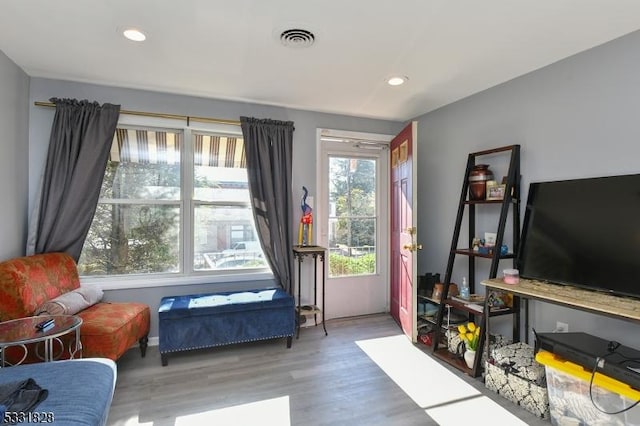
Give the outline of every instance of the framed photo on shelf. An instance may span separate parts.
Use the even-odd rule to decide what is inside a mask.
[[[505,192],[506,186],[505,184],[495,184],[491,185],[488,185],[486,189],[486,199],[489,200],[500,200],[504,199]]]
[[[485,239],[485,246],[495,246],[497,237],[497,233],[487,232],[484,233]]]

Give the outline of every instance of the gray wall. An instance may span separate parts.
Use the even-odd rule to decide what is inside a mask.
[[[396,134],[402,127],[402,123],[306,111],[246,103],[225,101],[146,91],[110,87],[49,79],[31,78],[29,154],[29,203],[31,208],[43,168],[54,109],[34,106],[34,101],[47,101],[52,97],[86,99],[94,101],[120,104],[123,109],[238,120],[241,115],[295,122],[294,143],[293,185],[295,202],[302,194],[301,186],[306,185],[312,195],[316,195],[316,128],[325,128],[388,134]],[[160,298],[164,296],[197,293],[211,291],[212,285],[182,285],[123,290],[109,290],[105,292],[106,299],[113,301],[140,301],[150,305],[152,312],[152,325],[151,336],[157,336],[157,310]],[[255,288],[271,285],[271,281],[234,283],[233,288]],[[216,283],[215,290],[224,291],[231,287]],[[312,283],[311,279],[303,278],[303,283]],[[303,287],[303,296],[310,290]]]
[[[525,199],[530,182],[585,177],[640,173],[640,31],[569,58],[419,117],[419,210],[422,220],[419,229],[419,239],[425,246],[419,257],[420,272],[445,272],[459,195],[468,153],[490,148],[513,144],[522,145],[522,192]],[[636,347],[640,332],[638,325],[541,303],[533,303],[531,321],[537,331],[552,331],[557,321],[568,322],[570,331],[584,331]],[[455,282],[466,274],[466,259],[457,259],[452,277]],[[489,225],[477,229],[490,231],[496,224],[484,217],[480,220]],[[509,261],[499,268],[510,266]]]
[[[7,57],[4,53],[0,51],[0,136],[0,200],[0,260],[23,255],[25,250],[27,219],[28,167],[28,111],[29,79],[27,75]]]
[[[640,121],[636,117],[640,112],[640,33],[634,33],[419,117],[418,176],[419,240],[426,248],[419,254],[419,272],[444,272],[467,153],[478,150],[517,143],[522,145],[522,190],[525,195],[530,182],[536,181],[640,172]],[[294,121],[296,125],[295,140],[294,188],[305,184],[315,196],[315,132],[318,127],[393,134],[402,129],[400,123],[364,119],[280,108],[42,79],[31,79],[28,194],[31,203],[42,169],[53,110],[33,106],[33,101],[42,101],[52,97],[71,97],[122,104],[122,108],[234,119],[244,115]],[[541,303],[533,303],[531,318],[534,328],[543,331],[553,330],[556,321],[568,322],[571,331],[585,331],[633,345],[640,335],[637,325]],[[107,297],[112,300],[140,300],[150,304],[155,311],[160,296],[201,291],[205,286],[185,286],[154,289],[109,291]],[[6,169],[20,174],[25,150],[2,140],[0,144],[2,155],[2,185],[16,179]],[[25,76],[2,55],[0,59],[0,84],[16,91],[14,79],[24,84]],[[3,96],[1,101],[0,127],[20,136],[19,120],[8,120],[6,112],[12,115],[22,100],[9,101]],[[13,217],[9,223],[0,223],[1,231],[23,234],[25,208],[12,210],[6,202],[2,216]],[[1,187],[2,199],[24,203],[25,186],[19,183]],[[13,236],[10,243],[1,249],[22,252],[23,239]],[[459,281],[466,273],[464,259],[458,259],[453,278]],[[491,230],[492,218],[480,217],[487,230]],[[503,175],[504,165],[493,168],[497,176]]]

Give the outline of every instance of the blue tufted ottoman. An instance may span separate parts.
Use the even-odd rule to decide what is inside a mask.
[[[159,309],[159,348],[163,367],[168,364],[168,353],[273,338],[287,337],[287,348],[290,348],[295,328],[295,314],[293,297],[281,289],[266,289],[237,292],[225,292],[210,294],[187,295],[162,298]]]

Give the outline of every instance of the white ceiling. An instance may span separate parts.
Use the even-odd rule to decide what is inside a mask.
[[[640,0],[217,0],[2,0],[0,7],[0,49],[31,76],[69,80],[251,102],[358,116],[400,120],[404,121],[628,33],[640,29]],[[317,42],[309,48],[286,48],[279,43],[279,33],[288,28],[305,28],[315,33]],[[138,44],[122,38],[119,31],[128,26],[136,26],[148,33],[147,41]],[[387,86],[384,78],[397,74],[409,76],[408,84],[397,87]]]

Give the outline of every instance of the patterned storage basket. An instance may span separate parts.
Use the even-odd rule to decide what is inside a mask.
[[[541,418],[549,418],[549,405],[546,385],[545,368],[534,359],[534,349],[525,343],[519,342],[494,350],[493,359],[485,363],[485,386]]]
[[[458,330],[448,329],[446,332],[448,351],[461,357],[465,350],[464,344],[459,335]]]

